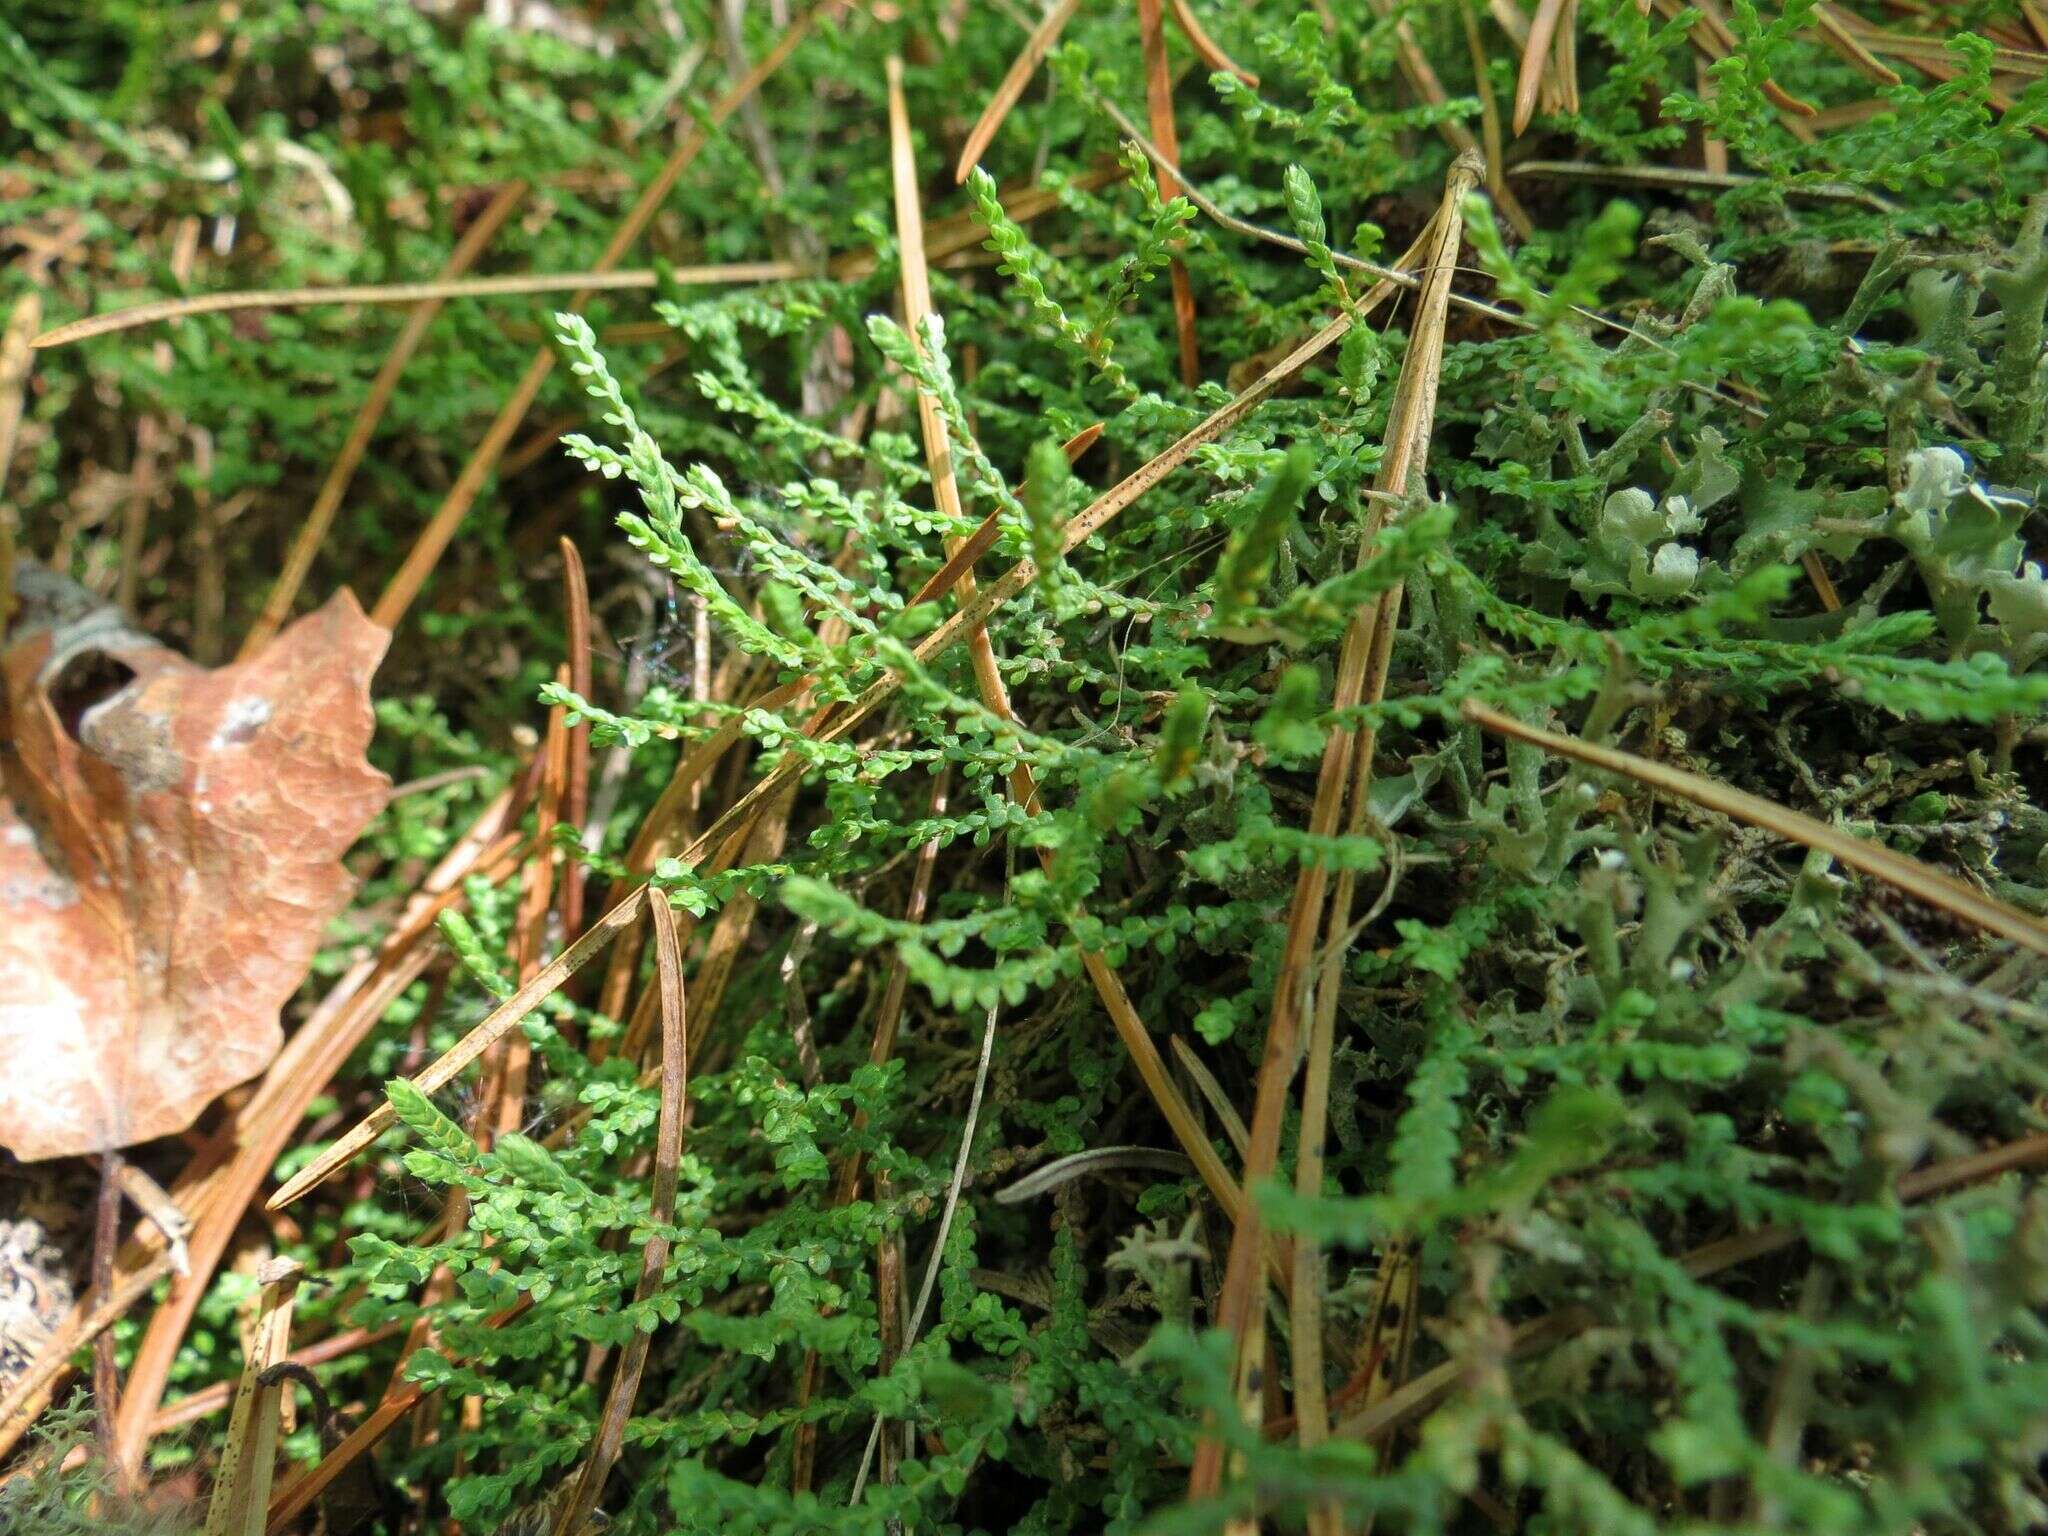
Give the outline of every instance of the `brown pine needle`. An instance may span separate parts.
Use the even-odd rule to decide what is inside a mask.
[[[577,546],[566,535],[559,540],[563,563],[564,596],[570,691],[587,701],[591,696],[593,684],[590,599],[585,569]],[[561,819],[575,830],[577,837],[586,837],[589,794],[590,725],[587,720],[569,728],[560,807]],[[581,931],[587,868],[580,858],[566,858],[557,890],[557,912],[564,934]]]
[[[1181,158],[1172,100],[1172,79],[1165,46],[1161,0],[1137,0],[1141,49],[1146,78],[1148,115],[1153,137],[1165,162],[1155,170],[1161,199],[1172,200],[1182,189],[1176,172]],[[1170,260],[1169,274],[1178,343],[1182,383],[1191,390],[1201,381],[1194,295],[1185,265],[1177,255]]]
[[[293,544],[260,613],[242,642],[236,660],[247,660],[271,640],[284,623],[405,370],[446,301],[439,297],[423,300],[412,310],[377,374]],[[443,267],[440,282],[454,281],[472,265],[525,195],[525,182],[516,181],[502,187],[458,241]],[[60,345],[46,336],[38,344]],[[136,313],[124,310],[119,319]]]
[[[479,1057],[601,951],[639,916],[648,887],[636,887],[570,946],[534,974],[465,1037],[411,1081],[424,1094],[437,1092]],[[265,1203],[268,1210],[282,1210],[326,1179],[396,1123],[396,1116],[388,1102],[381,1104],[326,1151],[289,1180]]]
[[[1830,47],[1875,83],[1887,88],[1900,86],[1903,78],[1883,63],[1864,45],[1841,15],[1829,4],[1822,0],[1813,7],[1813,21]]]
[[[1539,0],[1522,53],[1512,111],[1511,128],[1514,135],[1519,136],[1526,131],[1536,109],[1538,93],[1551,60],[1552,45],[1567,0]]]
[[[1460,156],[1447,179],[1444,198],[1424,242],[1422,291],[1390,412],[1384,455],[1375,488],[1395,498],[1404,498],[1423,471],[1433,426],[1452,273],[1461,237],[1463,200],[1484,175],[1477,154]],[[1321,928],[1330,871],[1310,862],[1297,875],[1254,1101],[1243,1181],[1252,1187],[1274,1173],[1297,1054],[1316,938]],[[1399,598],[1391,592],[1369,600],[1347,629],[1338,664],[1332,707],[1341,714],[1382,688]],[[1215,1317],[1235,1340],[1241,1384],[1258,1327],[1255,1259],[1262,1247],[1262,1222],[1254,1205],[1235,1228]],[[1338,729],[1327,738],[1308,830],[1325,839],[1337,833],[1357,758],[1362,786],[1373,754],[1370,734]],[[1189,1498],[1211,1497],[1219,1488],[1223,1469],[1222,1443],[1211,1435],[1199,1443],[1190,1476]],[[1358,553],[1366,559],[1375,543],[1387,500],[1375,497],[1372,523]]]
[[[443,303],[451,299],[496,298],[579,291],[591,293],[653,289],[664,275],[652,269],[613,270],[600,267],[583,272],[522,274],[395,283],[239,290],[153,301],[62,324],[34,337],[32,344],[37,349],[55,348],[149,325],[210,314],[354,304],[385,305]],[[666,271],[669,278],[681,285],[743,284],[782,281],[815,274],[813,270],[785,260],[675,267]]]
[[[1084,965],[1144,1084],[1217,1200],[1234,1215],[1243,1195],[1204,1134],[1198,1118],[1174,1084],[1156,1044],[1113,967],[1098,954],[1083,954]],[[928,274],[922,256],[925,244],[914,151],[899,59],[886,61],[892,174],[899,249],[905,252],[901,276],[906,327],[914,346],[922,348],[923,322],[934,312]],[[963,520],[948,431],[939,401],[920,388],[917,403],[936,506],[953,523]],[[970,661],[981,703],[999,718],[1016,718],[985,625],[979,625],[968,638]],[[1039,791],[1031,770],[1020,762],[1010,775],[1009,790],[1012,802],[1028,813],[1040,809]],[[972,603],[976,589],[972,575],[963,567],[957,586],[962,603]],[[1041,848],[1040,856],[1050,873],[1053,853]]]
[[[1708,778],[1629,753],[1525,724],[1469,698],[1461,708],[1465,718],[1489,730],[1598,769],[1629,777],[1652,788],[1823,853],[1952,916],[2043,955],[2048,955],[2048,925],[1917,859],[1876,842],[1858,838],[1787,807]]]
[[[1239,65],[1208,35],[1196,16],[1189,0],[1168,0],[1172,14],[1196,53],[1212,72],[1226,72],[1235,76],[1248,87],[1256,89],[1260,83],[1257,75]]]
[[[666,1231],[674,1216],[684,1132],[688,1026],[682,951],[673,910],[664,897],[649,904],[650,924],[655,934],[662,1034],[661,1087],[648,1224],[650,1229],[633,1300],[636,1306],[646,1304],[662,1284],[670,1246]],[[555,1527],[554,1536],[577,1536],[595,1509],[606,1480],[623,1447],[623,1439],[651,1343],[650,1332],[637,1328],[617,1360],[599,1427],[574,1489]]]
[[[1029,85],[1031,77],[1077,11],[1081,0],[1059,0],[1034,28],[970,132],[956,166],[956,182],[964,183]]]

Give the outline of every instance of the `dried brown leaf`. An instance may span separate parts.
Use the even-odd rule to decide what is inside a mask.
[[[111,610],[80,604],[74,588],[68,605],[39,622],[33,609],[0,659],[0,775],[0,1060],[0,1141],[25,1160],[108,1150],[183,1130],[216,1094],[265,1070],[283,1042],[278,1011],[302,981],[326,924],[347,903],[352,882],[338,859],[385,802],[389,782],[363,758],[373,725],[367,685],[388,640],[345,593],[294,625],[256,658],[209,672],[122,625]]]

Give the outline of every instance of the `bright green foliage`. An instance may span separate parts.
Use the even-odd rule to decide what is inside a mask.
[[[1476,196],[1454,286],[1520,322],[1454,311],[1427,475],[1398,503],[1373,499],[1412,304],[1384,312],[1067,551],[1073,518],[1329,319],[1365,286],[1341,258],[1406,247],[1441,196],[1443,122],[1484,131],[1454,6],[1195,6],[1258,87],[1195,70],[1175,91],[1184,168],[1231,217],[1289,233],[1301,255],[1165,198],[1102,104],[1142,118],[1145,84],[1128,9],[1085,6],[977,170],[956,190],[938,167],[1023,40],[1006,10],[822,23],[762,92],[768,167],[741,117],[712,134],[648,248],[678,264],[876,251],[838,277],[561,302],[457,304],[436,324],[319,569],[326,584],[387,570],[538,341],[558,349],[535,420],[575,422],[466,524],[395,653],[380,714],[382,762],[400,779],[482,762],[484,780],[399,799],[366,845],[365,902],[324,967],[369,940],[428,861],[510,773],[513,723],[559,701],[618,754],[592,878],[612,875],[681,751],[736,720],[742,750],[707,783],[699,826],[777,763],[804,774],[775,853],[712,876],[675,855],[655,867],[659,898],[698,920],[690,976],[690,1122],[659,1286],[633,1302],[659,1099],[596,1011],[598,967],[520,1025],[534,1050],[529,1124],[487,1143],[462,1085],[433,1101],[392,1080],[401,1129],[378,1148],[376,1195],[309,1202],[306,1256],[348,1255],[311,1326],[411,1324],[445,1275],[412,1377],[443,1396],[435,1440],[393,1436],[385,1471],[483,1532],[570,1475],[596,1433],[595,1352],[654,1335],[607,1495],[616,1531],[1219,1531],[1233,1513],[1294,1532],[1322,1499],[1350,1530],[1549,1533],[2023,1531],[2048,1520],[2048,1201],[2019,1172],[1909,1203],[1901,1174],[2042,1132],[2048,986],[2040,967],[1758,830],[1503,743],[1465,722],[1477,700],[1704,774],[1920,857],[2035,915],[2048,913],[2042,543],[2047,89],[1963,28],[2024,27],[2007,4],[1957,6],[1944,79],[1910,72],[1826,131],[1793,128],[1764,83],[1848,109],[1875,88],[1816,40],[1814,6],[1726,8],[1735,44],[1701,91],[1687,29],[1631,0],[1577,6],[1578,110],[1542,115],[1511,160],[1576,158],[1587,176],[1513,180],[1539,226],[1526,240]],[[170,285],[143,213],[234,214],[244,249],[194,285],[380,278],[428,272],[455,236],[442,186],[523,174],[555,214],[507,228],[494,267],[578,271],[669,130],[620,150],[687,39],[715,41],[683,101],[705,100],[719,57],[717,8],[602,9],[612,50],[354,1],[246,20],[250,46],[313,62],[339,51],[402,142],[262,111],[131,6],[98,20],[0,20],[5,142],[29,155],[0,222],[83,220],[138,297]],[[1172,1150],[1083,956],[1112,965],[1174,1071],[1177,1035],[1240,1110],[1252,1104],[1295,879],[1306,866],[1357,887],[1338,985],[1325,1182],[1253,1192],[1293,1239],[1327,1253],[1326,1390],[1375,1357],[1364,1332],[1381,1256],[1413,1254],[1419,1279],[1414,1371],[1451,1385],[1376,1452],[1343,1430],[1315,1452],[1242,1426],[1206,1332],[1229,1226],[1195,1178],[1116,1166],[1015,1204],[995,1197],[1052,1157],[1111,1146]],[[209,319],[50,356],[12,486],[51,528],[105,398],[213,434],[210,462],[180,461],[179,508],[248,494],[229,630],[252,609],[394,323],[356,311]],[[472,889],[444,930],[456,969],[398,1004],[336,1087],[338,1120],[380,1085],[475,1023],[513,978],[516,884]],[[915,341],[899,321],[882,61],[904,53],[929,222],[977,213],[984,250],[933,271],[937,316]],[[983,584],[1025,558],[1040,572],[988,617],[1014,720],[985,705],[966,648],[910,649],[951,609],[907,607],[949,542],[997,513]],[[574,535],[609,635],[639,612],[667,652],[629,686],[603,655],[591,698],[555,686],[556,530]],[[966,1181],[916,1342],[886,1372],[877,1245],[900,1242],[914,1300],[960,1139],[986,1011],[999,1015]],[[1364,603],[1406,592],[1383,702],[1337,712],[1339,638]],[[1307,829],[1328,733],[1371,725],[1376,768],[1360,832]],[[757,694],[810,675],[815,703],[854,699],[888,672],[901,692],[860,731],[814,742]],[[176,639],[199,554],[181,535],[144,571],[143,606]],[[231,1283],[221,1282],[177,1371],[181,1389],[228,1373]],[[965,517],[935,510],[911,397],[938,403]],[[1222,1504],[1186,1507],[1186,1469],[1205,1421],[1243,1472]],[[877,1415],[915,1431],[894,1478],[848,1504]],[[1181,383],[1163,274],[1185,264],[1205,383]],[[1660,184],[1710,133],[1748,179]],[[704,936],[760,904],[715,999]],[[1417,106],[1399,68],[1403,22],[1445,83]],[[1515,52],[1481,6],[1492,97],[1512,95]],[[868,1058],[895,967],[907,978],[896,1048]],[[693,621],[705,619],[713,673],[751,681],[707,705]],[[336,1367],[349,1391],[380,1393],[393,1355]],[[110,577],[115,540],[73,537],[80,574]],[[791,1492],[797,1427],[817,1429],[812,1489]],[[929,909],[903,916],[923,849],[935,846]],[[338,226],[301,148],[355,200]],[[1025,219],[998,187],[1049,188],[1055,206]],[[1058,445],[1093,423],[1103,440],[1070,469]],[[772,44],[764,6],[743,17],[749,50]],[[1013,803],[1012,772],[1031,769],[1036,814]],[[858,1154],[865,1177],[842,1206],[836,1176]]]

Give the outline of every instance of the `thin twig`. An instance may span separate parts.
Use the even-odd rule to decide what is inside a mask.
[[[102,1153],[91,1259],[92,1286],[101,1296],[112,1293],[116,1249],[119,1240],[120,1172],[125,1160],[117,1148]],[[107,1329],[94,1340],[92,1376],[95,1432],[102,1457],[121,1475],[112,1453],[116,1442],[119,1380],[113,1332]]]

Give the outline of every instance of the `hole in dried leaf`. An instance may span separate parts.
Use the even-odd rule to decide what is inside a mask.
[[[47,697],[64,731],[74,740],[78,739],[83,717],[91,708],[116,694],[136,676],[135,670],[110,652],[87,649],[68,659],[48,685]]]

